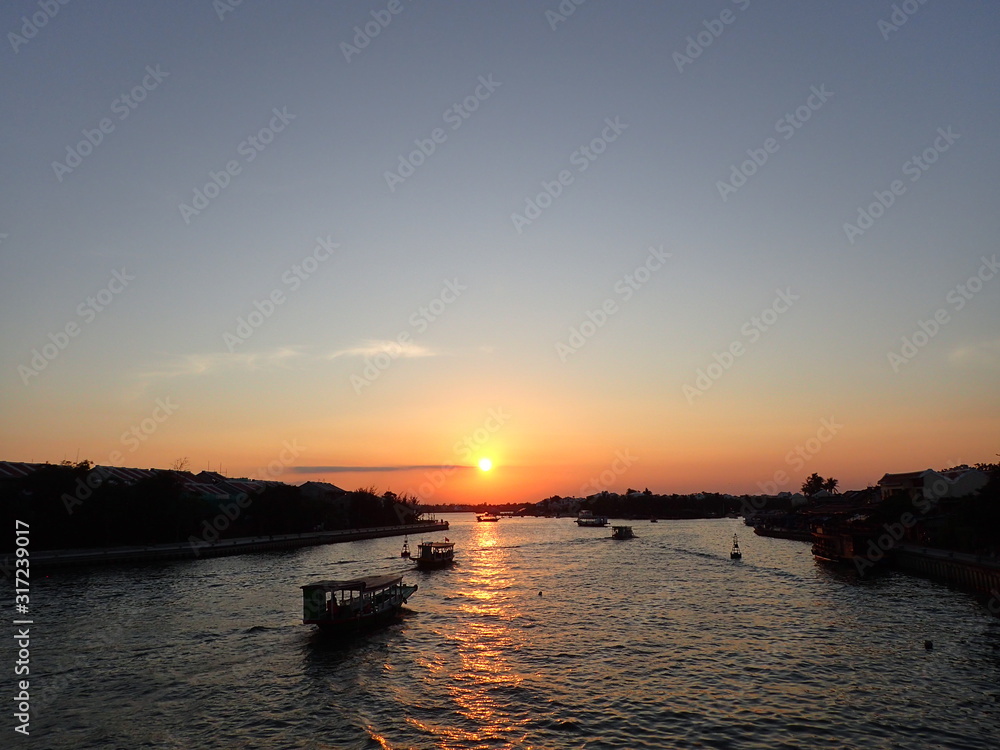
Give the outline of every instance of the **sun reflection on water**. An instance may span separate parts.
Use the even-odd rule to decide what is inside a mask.
[[[436,737],[440,748],[490,746],[503,740],[508,747],[512,736],[523,735],[527,717],[514,717],[509,710],[510,695],[520,689],[524,680],[511,666],[506,654],[521,648],[520,633],[510,624],[519,616],[511,590],[514,582],[506,563],[506,553],[501,546],[502,530],[494,523],[481,523],[474,526],[469,551],[463,558],[463,575],[459,586],[461,626],[445,636],[458,660],[451,663],[452,673],[444,675],[455,715],[462,718],[450,724],[428,727]]]

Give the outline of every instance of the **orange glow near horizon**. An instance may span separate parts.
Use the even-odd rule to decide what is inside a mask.
[[[9,423],[21,425],[17,440],[9,439],[0,451],[0,460],[58,463],[67,460],[140,468],[169,468],[178,458],[189,457],[191,471],[214,470],[231,477],[271,479],[293,484],[324,480],[348,490],[367,487],[414,495],[425,505],[529,503],[553,496],[583,496],[604,490],[623,492],[629,487],[656,493],[796,491],[811,472],[838,479],[840,490],[860,489],[877,482],[883,473],[995,461],[1000,419],[963,402],[956,411],[945,402],[928,401],[918,414],[902,411],[889,394],[884,405],[867,398],[856,405],[837,408],[833,399],[810,405],[789,397],[789,404],[765,398],[734,401],[721,388],[709,394],[714,400],[679,406],[661,392],[658,400],[623,395],[603,400],[580,384],[548,392],[532,382],[486,403],[460,389],[447,400],[402,401],[389,393],[382,401],[347,401],[345,410],[319,409],[305,396],[278,409],[266,404],[252,417],[226,394],[216,394],[207,406],[193,389],[178,388],[173,400],[181,407],[153,429],[132,436],[151,412],[147,404],[109,399],[32,410],[11,401]],[[835,434],[823,429],[823,419],[836,424]],[[487,472],[479,463],[486,457],[492,464]],[[585,414],[577,407],[582,401],[591,404]]]

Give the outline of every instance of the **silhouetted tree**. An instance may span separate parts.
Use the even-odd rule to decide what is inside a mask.
[[[974,465],[974,468],[992,475],[1000,475],[1000,463],[993,463],[979,462]],[[996,455],[1000,458],[1000,453]]]
[[[819,474],[814,472],[803,483],[801,487],[801,491],[805,496],[810,496],[824,488],[824,479]]]
[[[831,493],[837,493],[837,487],[839,482],[836,478],[830,477],[823,482],[822,489],[826,490]]]

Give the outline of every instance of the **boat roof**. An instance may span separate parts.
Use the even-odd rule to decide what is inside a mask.
[[[433,542],[422,542],[418,545],[421,547],[434,547],[441,548],[454,547],[455,543],[449,541],[447,542],[439,542],[435,541]]]
[[[389,574],[391,575],[369,576],[346,580],[333,580],[319,581],[302,586],[303,589],[312,588],[318,588],[330,591],[354,590],[359,591],[384,588],[402,581],[402,574]]]

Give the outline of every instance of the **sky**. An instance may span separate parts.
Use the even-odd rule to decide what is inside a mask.
[[[192,468],[297,483],[311,480],[415,494],[425,502],[520,502],[635,487],[663,493],[793,491],[814,471],[852,489],[874,484],[882,474],[993,460],[1000,451],[999,70],[1000,8],[993,3],[715,0],[692,2],[265,2],[261,0],[65,3],[12,0],[0,12],[3,127],[0,215],[0,459],[165,467],[186,456]]]

